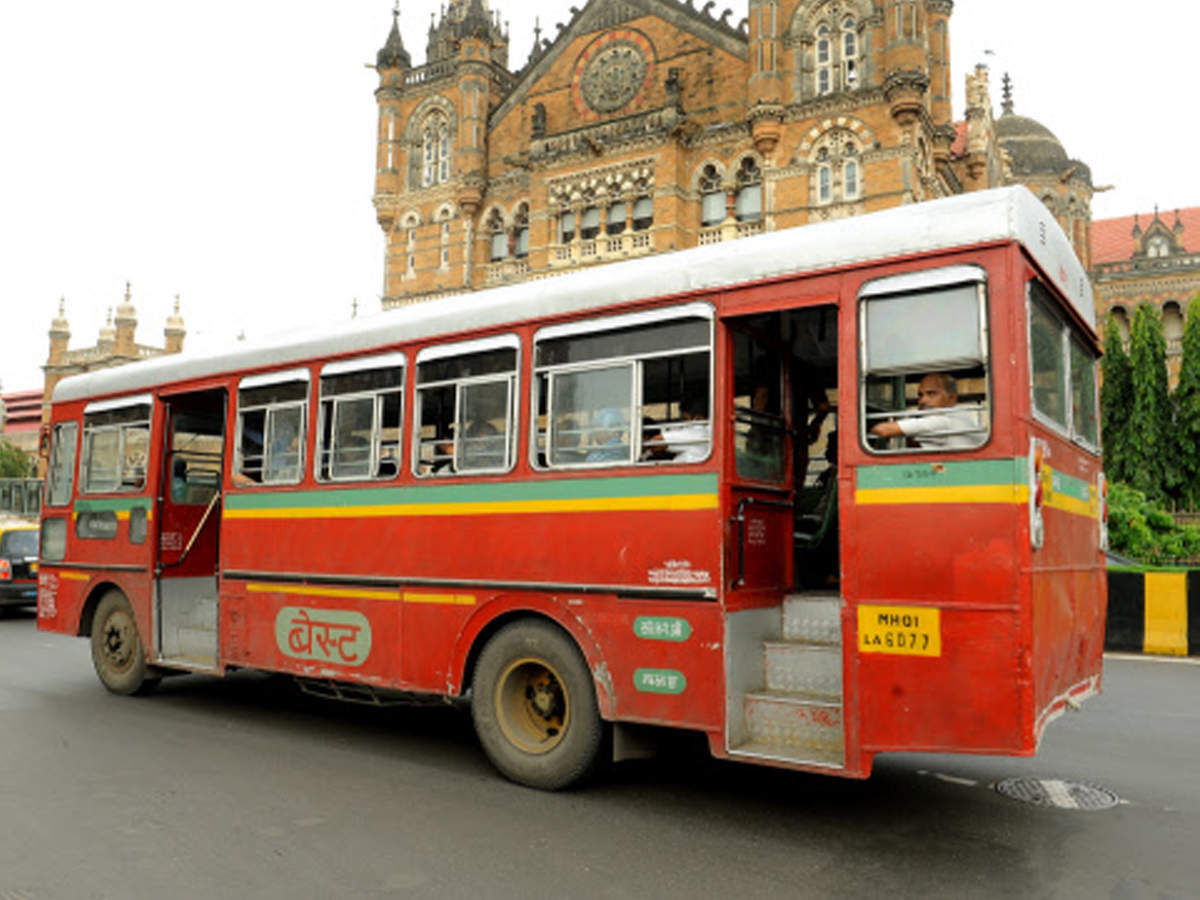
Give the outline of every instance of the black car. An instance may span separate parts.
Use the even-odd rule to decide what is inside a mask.
[[[36,604],[39,543],[39,528],[22,523],[9,525],[0,523],[0,607]]]

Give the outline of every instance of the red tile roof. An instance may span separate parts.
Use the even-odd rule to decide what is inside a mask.
[[[1133,257],[1135,247],[1132,232],[1135,220],[1135,215],[1093,221],[1091,227],[1091,251],[1093,264],[1126,261]],[[1181,209],[1177,212],[1183,229],[1180,240],[1188,253],[1200,249],[1200,207]],[[1170,229],[1174,229],[1175,211],[1159,211],[1159,220]],[[1144,232],[1154,219],[1154,212],[1137,214],[1136,219]]]

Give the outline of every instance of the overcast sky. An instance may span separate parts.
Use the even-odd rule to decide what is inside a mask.
[[[108,309],[120,303],[128,279],[139,318],[138,342],[158,345],[175,295],[179,293],[191,350],[221,346],[242,332],[250,336],[349,317],[356,298],[361,315],[379,312],[384,244],[370,201],[373,188],[376,74],[367,67],[390,30],[392,0],[209,0],[203,4],[170,0],[4,0],[0,5],[0,337],[0,386],[6,391],[41,388],[49,324],[64,296],[74,347],[93,346]],[[1016,110],[1049,126],[1071,155],[1089,164],[1096,184],[1115,187],[1095,197],[1095,218],[1200,205],[1200,181],[1191,162],[1200,144],[1200,120],[1190,102],[1196,83],[1192,48],[1200,13],[1184,0],[1143,0],[1136,15],[1117,16],[1080,0],[958,0],[951,22],[956,118],[964,112],[963,74],[980,61],[990,65],[995,113],[1000,114],[1000,76],[1008,70],[1014,78]],[[535,14],[548,35],[586,1],[490,0],[511,25],[511,64],[518,68],[529,55]],[[437,2],[405,0],[400,17],[405,44],[417,64],[424,61],[426,31]],[[745,0],[725,0],[736,8],[733,22],[745,15]]]

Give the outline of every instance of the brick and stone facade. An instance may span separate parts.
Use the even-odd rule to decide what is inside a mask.
[[[743,15],[710,15],[713,5],[671,0],[591,0],[549,39],[538,34],[531,56],[518,71],[508,68],[508,40],[484,0],[452,0],[440,23],[430,26],[425,64],[413,65],[396,21],[376,60],[379,80],[375,210],[387,240],[384,309],[455,292],[548,275],[570,268],[732,239],[751,233],[852,215],[1005,183],[1007,170],[991,113],[986,69],[968,78],[967,122],[956,130],[951,111],[949,0],[748,0]]]

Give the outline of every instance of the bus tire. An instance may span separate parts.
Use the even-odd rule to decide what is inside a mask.
[[[121,695],[147,693],[158,684],[159,678],[150,673],[132,608],[122,592],[113,588],[102,596],[96,609],[91,632],[91,647],[93,664],[100,681],[110,692]]]
[[[590,673],[582,654],[566,634],[546,621],[525,620],[506,625],[489,640],[479,657],[472,682],[472,715],[476,732],[489,759],[503,775],[517,783],[544,790],[558,790],[585,780],[598,765],[604,730]]]

